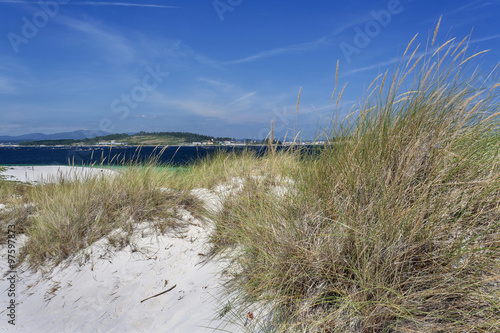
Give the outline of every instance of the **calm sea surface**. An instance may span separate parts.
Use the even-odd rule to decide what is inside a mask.
[[[246,148],[261,153],[265,152],[266,147],[258,146],[250,146],[246,147],[238,146],[208,147],[174,146],[165,148],[160,155],[160,148],[148,147],[96,147],[0,147],[0,165],[88,165],[93,163],[110,165],[133,161],[144,161],[153,158],[158,158],[159,162],[176,165],[180,165],[191,162],[209,155],[221,150],[226,151],[241,151]]]

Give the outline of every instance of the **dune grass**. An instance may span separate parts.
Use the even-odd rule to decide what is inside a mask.
[[[0,203],[6,204],[6,209],[0,211],[0,224],[5,231],[8,225],[16,224],[16,233],[27,235],[27,241],[24,245],[19,260],[36,269],[53,267],[65,259],[73,257],[77,252],[103,237],[107,237],[110,243],[118,248],[128,245],[137,224],[146,221],[151,223],[161,233],[183,226],[176,216],[179,208],[186,208],[197,217],[205,212],[200,200],[189,193],[192,189],[201,187],[212,188],[221,183],[228,183],[235,179],[267,174],[278,168],[294,163],[294,157],[288,154],[283,154],[281,159],[266,157],[259,159],[253,151],[245,151],[241,153],[219,153],[204,159],[190,166],[175,168],[160,164],[153,159],[146,163],[130,161],[112,169],[116,171],[116,175],[82,176],[68,178],[61,174],[41,184],[29,184],[0,180]],[[6,242],[3,237],[0,242]]]
[[[500,330],[500,152],[498,84],[491,87],[478,87],[468,65],[475,58],[466,56],[467,38],[461,43],[445,43],[434,52],[427,52],[421,57],[404,58],[391,79],[384,75],[374,82],[367,98],[360,102],[355,121],[336,123],[327,131],[334,144],[328,146],[319,158],[304,160],[299,168],[283,169],[282,177],[293,180],[291,190],[276,194],[276,184],[247,181],[239,194],[225,200],[224,208],[215,218],[216,228],[212,238],[215,253],[228,255],[233,266],[228,304],[232,304],[232,319],[241,322],[241,331],[286,332],[496,332]],[[254,311],[257,329],[243,324],[247,311]]]
[[[173,180],[173,173],[167,168],[162,168],[154,162],[147,164],[137,164],[133,163],[113,176],[83,176],[70,179],[60,176],[44,184],[25,186],[21,201],[11,205],[9,209],[1,214],[2,223],[16,224],[17,233],[25,233],[28,239],[21,252],[20,261],[26,262],[33,268],[43,268],[48,264],[49,268],[65,259],[73,256],[79,251],[102,237],[107,236],[110,244],[118,248],[128,245],[137,223],[148,222],[161,233],[183,226],[177,217],[178,208],[189,208],[194,214],[203,212],[201,206],[195,198],[186,191],[172,191],[168,186]],[[113,230],[120,230],[114,237],[109,236]]]
[[[183,188],[194,188],[198,187],[213,188],[218,185],[225,184],[229,184],[235,180],[243,181],[249,178],[262,177],[277,177],[282,174],[284,170],[296,170],[300,165],[300,156],[298,150],[285,150],[285,149],[273,154],[266,154],[260,157],[255,151],[249,150],[227,152],[223,151],[218,152],[197,162],[182,172],[182,178],[178,184]]]

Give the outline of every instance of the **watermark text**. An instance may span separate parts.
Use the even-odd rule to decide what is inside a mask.
[[[8,265],[9,269],[5,275],[7,277],[7,281],[9,281],[9,287],[7,290],[7,296],[9,299],[7,309],[7,320],[10,325],[15,325],[16,317],[16,283],[17,279],[16,262],[16,241],[15,225],[8,225],[7,248],[7,255]]]
[[[132,88],[129,93],[124,93],[118,98],[112,101],[110,106],[111,112],[117,115],[118,119],[123,120],[127,119],[129,117],[131,109],[137,108],[140,102],[142,102],[148,97],[148,93],[157,88],[169,74],[168,72],[162,72],[158,64],[154,70],[151,66],[146,66],[147,73],[143,78],[140,84],[137,85]],[[100,130],[107,132],[113,132],[115,128],[113,121],[109,118],[102,118],[99,124]]]
[[[221,22],[225,20],[224,16],[226,12],[231,12],[244,1],[242,0],[216,0],[214,1],[213,2],[213,6]]]
[[[39,5],[40,9],[33,14],[31,18],[24,16],[21,19],[22,23],[20,33],[10,32],[6,35],[9,41],[13,50],[17,55],[20,51],[20,47],[22,44],[27,45],[29,41],[37,36],[40,30],[48,24],[51,18],[55,17],[58,13],[61,5],[67,4],[70,0],[49,0],[45,1],[38,1],[37,4]]]
[[[378,11],[374,10],[370,11],[370,16],[374,19],[367,22],[363,28],[358,26],[354,27],[355,34],[352,44],[345,42],[341,42],[339,45],[344,56],[348,63],[351,63],[353,54],[359,54],[361,50],[369,46],[372,40],[381,34],[382,28],[387,27],[391,22],[393,16],[399,14],[405,9],[399,0],[390,0],[387,5],[387,9],[383,9]]]

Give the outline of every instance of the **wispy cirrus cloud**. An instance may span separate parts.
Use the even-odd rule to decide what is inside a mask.
[[[452,17],[456,14],[466,11],[470,14],[467,20],[460,16],[460,22],[462,25],[466,22],[479,22],[487,17],[497,14],[494,12],[484,12],[480,15],[476,10],[492,5],[492,2],[486,2],[483,0],[475,0],[464,5],[439,15],[448,20],[452,19],[447,17]],[[436,24],[438,16],[422,21],[421,20],[420,24],[425,25],[432,24]]]
[[[490,5],[492,3],[486,2],[483,0],[475,0],[463,6],[457,8],[448,12],[444,13],[443,16],[447,16],[455,14],[461,12],[465,10],[481,8],[481,7]],[[475,5],[479,5],[475,7],[474,8]]]
[[[136,56],[136,51],[131,42],[122,34],[108,27],[93,21],[85,21],[64,15],[60,15],[56,18],[59,23],[66,27],[84,34],[89,38],[88,40],[100,47],[100,50],[107,50],[112,62],[118,60],[118,62],[131,62],[135,60]]]
[[[253,92],[248,93],[244,95],[229,103],[228,106],[231,105],[238,103],[239,103],[252,97],[258,93],[257,91],[253,91]]]
[[[388,66],[393,65],[399,62],[403,62],[411,57],[410,53],[404,58],[398,57],[394,57],[386,61],[382,61],[371,65],[357,68],[350,70],[345,73],[340,75],[340,77],[345,77],[354,74],[371,70],[379,69],[379,70],[383,68]],[[413,56],[413,59],[417,59],[420,57],[432,54],[439,48],[437,47],[433,47],[425,52],[421,52],[417,53]]]
[[[500,34],[495,34],[497,35],[492,35],[483,37],[481,38],[473,39],[468,43],[470,44],[482,42],[491,40],[495,39],[500,38]]]
[[[196,79],[198,80],[197,81],[205,83],[210,86],[212,86],[221,91],[226,91],[234,87],[233,86],[233,85],[229,83],[221,81],[221,80],[204,77],[200,77]]]
[[[155,8],[174,9],[183,8],[179,6],[160,5],[156,4],[138,3],[116,2],[109,2],[87,1],[81,2],[71,2],[66,5],[92,6],[111,6],[134,7],[146,7]],[[35,5],[39,2],[35,1],[11,0],[0,0],[0,3],[21,4],[26,4]]]
[[[401,62],[405,60],[410,58],[410,53],[408,53],[405,58],[394,57],[386,61],[379,62],[372,65],[356,68],[348,71],[340,76],[345,77],[356,73],[363,72],[376,69],[380,69],[389,65],[393,65],[398,62]],[[466,43],[469,45],[480,43],[482,42],[500,38],[500,34],[494,34],[496,35],[485,36],[480,38],[475,39],[471,39]],[[422,52],[415,54],[414,59],[424,56],[432,54],[439,48],[439,46],[435,46],[424,52]],[[448,47],[456,47],[457,45],[456,41]]]
[[[335,36],[339,35],[345,31],[357,25],[360,25],[365,23],[371,20],[373,20],[373,17],[368,15],[363,15],[365,16],[358,17],[347,22],[335,28],[332,33],[334,37]]]
[[[155,8],[174,9],[183,8],[179,6],[160,5],[156,4],[137,3],[115,2],[105,2],[89,1],[85,1],[83,2],[76,2],[71,4],[76,5],[98,6],[113,6],[134,7],[146,7]]]
[[[226,64],[238,64],[250,62],[279,55],[281,54],[285,54],[300,51],[298,52],[308,51],[316,48],[323,44],[327,41],[327,37],[323,37],[315,41],[298,44],[283,47],[270,50],[263,51],[251,56],[227,62]]]

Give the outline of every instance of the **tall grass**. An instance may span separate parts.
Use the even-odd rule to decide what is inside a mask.
[[[70,175],[61,174],[40,184],[32,185],[1,181],[0,185],[1,203],[8,203],[8,208],[0,213],[1,227],[6,230],[8,224],[16,224],[17,232],[26,234],[27,240],[23,247],[20,260],[27,263],[33,268],[42,268],[47,264],[51,267],[72,256],[102,237],[107,237],[110,243],[119,247],[127,245],[138,223],[145,221],[152,223],[160,233],[183,226],[177,217],[178,208],[186,208],[197,217],[204,212],[200,201],[190,193],[191,189],[202,187],[212,188],[221,183],[228,183],[237,178],[257,177],[294,163],[294,157],[284,153],[282,159],[258,158],[255,152],[245,151],[241,153],[220,153],[202,160],[192,165],[179,168],[172,168],[160,164],[153,158],[146,162],[121,160],[121,166],[114,175],[105,174],[97,176],[86,173]],[[123,232],[111,233],[118,228]],[[0,238],[0,242],[5,242],[5,238]]]
[[[277,195],[270,185],[248,182],[239,196],[229,197],[217,218],[213,240],[216,252],[225,253],[231,258],[234,268],[230,284],[235,317],[250,310],[261,315],[256,317],[257,329],[242,325],[242,330],[296,332],[500,332],[500,147],[498,93],[499,84],[477,88],[476,77],[470,75],[470,63],[476,56],[466,56],[468,38],[460,42],[449,41],[439,47],[429,46],[422,56],[408,47],[399,66],[390,79],[387,73],[374,82],[367,98],[359,103],[357,119],[333,125],[327,132],[334,143],[326,148],[319,158],[302,162],[302,167],[283,173],[294,181],[293,189]]]
[[[222,151],[216,153],[198,161],[188,168],[182,171],[181,179],[178,179],[177,186],[190,189],[199,187],[212,188],[219,185],[229,185],[235,180],[243,181],[250,178],[268,177],[269,178],[278,176],[286,170],[295,170],[298,168],[300,161],[299,151],[285,150],[278,151],[273,154],[267,154],[261,156],[256,152],[252,150],[235,151],[230,152]]]
[[[94,176],[86,175],[69,179],[65,177],[59,177],[48,183],[32,186],[26,194],[25,200],[33,205],[29,217],[29,222],[24,230],[28,239],[22,250],[20,259],[27,262],[32,268],[42,268],[48,263],[52,266],[74,255],[80,250],[90,245],[101,237],[108,236],[114,229],[120,229],[122,233],[116,233],[116,237],[108,237],[111,244],[119,248],[128,244],[138,222],[149,222],[161,233],[183,225],[175,216],[179,207],[188,207],[195,212],[201,212],[200,206],[195,198],[185,191],[174,191],[167,188],[172,179],[172,172],[153,163],[141,165],[132,163],[113,176]],[[22,217],[18,214],[16,222]]]

